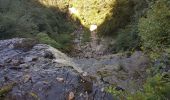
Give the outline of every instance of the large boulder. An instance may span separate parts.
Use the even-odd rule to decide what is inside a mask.
[[[43,44],[36,44],[35,40],[29,39],[24,39],[14,38],[16,39],[2,40],[0,42],[0,99],[9,100],[74,100],[72,99],[79,100],[113,100],[112,96],[101,90],[101,88],[93,85],[92,79],[86,75],[84,77],[83,74],[84,74],[82,70],[76,66],[76,64],[72,62],[72,59],[68,57],[63,53],[47,45]]]

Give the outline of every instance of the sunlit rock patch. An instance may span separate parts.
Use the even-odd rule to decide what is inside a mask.
[[[97,25],[90,25],[90,31],[94,31],[97,30]]]

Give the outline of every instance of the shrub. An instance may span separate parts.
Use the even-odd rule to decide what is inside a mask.
[[[170,76],[166,76],[166,77],[162,75],[158,74],[153,77],[149,78],[148,78],[146,83],[144,84],[144,88],[143,92],[139,91],[138,92],[134,94],[130,94],[128,97],[128,100],[133,100],[137,98],[140,98],[137,100],[169,100],[170,98],[170,81],[169,83]]]
[[[170,28],[169,30],[170,24],[170,2],[167,0],[158,0],[151,8],[147,13],[146,18],[141,18],[139,24],[139,28],[140,34],[139,34],[143,42],[143,45],[144,49],[149,49],[153,51],[158,51],[159,49],[163,49],[168,46],[169,46],[170,42]]]
[[[122,51],[130,51],[135,49],[139,49],[140,43],[140,39],[138,35],[138,30],[136,25],[129,25],[125,27],[125,28],[118,31],[118,36],[116,37],[116,41],[114,45],[112,46],[113,50],[113,51],[117,52]]]
[[[44,33],[38,33],[40,34],[36,34],[38,35],[36,36],[38,40],[42,43],[50,45],[54,47],[55,48],[59,49],[63,51],[68,52],[70,51],[72,47],[71,43],[72,39],[70,35],[66,34],[61,34],[57,35],[57,37],[55,39],[51,38],[48,34]]]
[[[69,51],[72,46],[72,44],[71,46],[72,40],[71,35],[68,34],[72,33],[75,30],[76,24],[73,24],[67,17],[66,8],[68,4],[67,0],[63,1],[64,0],[57,0],[55,6],[51,5],[53,0],[41,0],[43,2],[38,2],[39,0],[4,0],[0,0],[0,3],[4,3],[2,4],[4,5],[0,4],[0,39],[3,39],[17,37],[26,37],[33,38],[36,36],[42,43],[46,43],[48,44],[64,51]],[[45,4],[41,3],[44,2]],[[60,34],[63,33],[65,34]]]
[[[61,48],[61,45],[58,43],[53,39],[48,36],[48,34],[44,33],[40,33],[38,34],[37,35],[37,39],[42,43],[50,45],[56,48]]]
[[[55,40],[63,46],[60,48],[66,52],[70,52],[73,48],[73,44],[72,43],[73,38],[70,34],[66,34],[65,33],[61,34],[58,34]]]
[[[134,93],[132,93],[128,91],[116,91],[115,88],[111,87],[110,87],[106,90],[111,93],[115,96],[117,96],[118,99],[123,100],[127,99],[128,100],[169,100],[170,98],[170,76],[167,72],[167,74],[156,74],[155,76],[151,77],[148,78],[146,82],[143,86],[143,89],[138,91]]]

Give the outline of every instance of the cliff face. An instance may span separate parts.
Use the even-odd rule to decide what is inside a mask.
[[[37,99],[44,100],[66,100],[64,99],[73,100],[70,98],[74,98],[76,100],[84,100],[88,98],[91,100],[93,99],[98,100],[113,100],[112,96],[104,92],[98,87],[93,86],[93,81],[86,75],[83,76],[80,72],[80,70],[75,68],[73,63],[71,63],[71,59],[64,54],[57,50],[47,45],[43,44],[36,44],[36,41],[29,39],[24,39],[14,38],[16,39],[4,40],[0,40],[0,88],[0,99],[9,100],[33,100]]]

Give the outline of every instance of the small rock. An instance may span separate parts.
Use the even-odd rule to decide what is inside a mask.
[[[113,66],[113,70],[116,71],[120,71],[122,67],[120,64],[116,64],[118,65]]]
[[[83,93],[80,93],[80,96],[83,96]]]
[[[83,72],[83,74],[82,74],[84,77],[87,76],[87,72]]]
[[[46,81],[43,81],[44,84],[48,84],[50,82]]]
[[[68,98],[68,100],[74,100],[74,96],[75,97],[73,92],[70,92]]]
[[[37,57],[35,56],[28,56],[30,57],[25,57],[24,62],[29,62],[38,60],[37,59]]]
[[[49,51],[45,51],[43,54],[44,59],[45,58],[54,59],[55,58],[53,54],[51,54],[53,53]]]
[[[26,75],[22,78],[24,78],[24,83],[29,82],[27,81],[31,80],[31,76],[30,75]]]
[[[18,67],[25,69],[28,69],[29,67],[30,66],[26,64],[22,64]]]
[[[58,80],[56,81],[63,82],[64,82],[64,79],[59,77],[55,78]]]
[[[101,88],[101,92],[104,92],[104,88],[105,87]]]
[[[20,60],[17,60],[13,59],[12,62],[13,65],[16,66],[20,65],[21,64]]]

